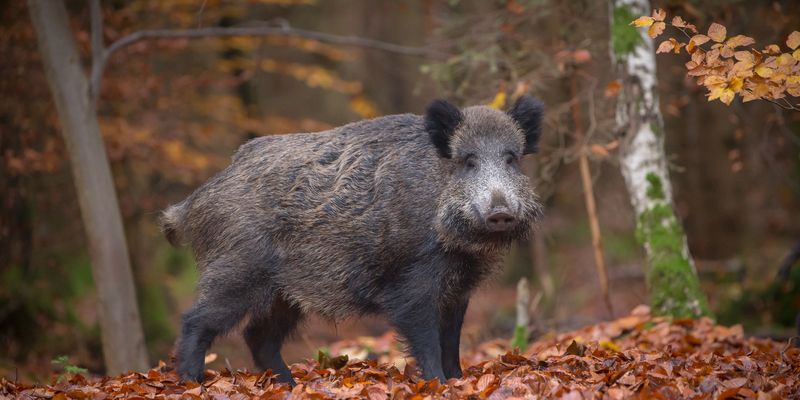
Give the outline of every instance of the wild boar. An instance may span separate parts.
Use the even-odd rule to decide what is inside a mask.
[[[544,105],[539,100],[523,95],[507,113],[481,105],[461,109],[443,100],[431,102],[424,116],[403,114],[356,122],[327,131],[255,138],[240,147],[229,166],[179,203],[165,210],[161,218],[163,232],[173,245],[186,244],[193,249],[200,271],[195,304],[184,315],[176,353],[179,375],[186,380],[203,381],[204,356],[214,339],[246,320],[243,335],[258,368],[272,370],[284,382],[294,381],[280,353],[282,343],[307,313],[315,313],[331,320],[372,313],[383,315],[404,338],[425,379],[460,377],[459,346],[460,330],[471,292],[496,269],[512,241],[526,236],[542,211],[528,178],[519,170],[522,156],[537,151]]]

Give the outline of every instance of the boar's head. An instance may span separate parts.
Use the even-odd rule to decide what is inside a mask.
[[[531,224],[541,215],[541,207],[527,177],[522,173],[520,162],[523,155],[536,152],[541,131],[543,104],[538,100],[528,96],[522,96],[507,113],[484,106],[469,107],[462,110],[443,100],[433,101],[426,110],[425,125],[443,165],[443,190],[437,201],[436,228],[440,238],[448,247],[474,251],[491,250],[505,247],[515,240],[525,237],[530,230]]]

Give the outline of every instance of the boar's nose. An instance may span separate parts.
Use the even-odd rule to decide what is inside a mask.
[[[500,232],[509,230],[513,226],[515,221],[513,216],[507,212],[505,208],[502,208],[493,210],[491,214],[487,217],[486,221],[487,227],[490,231],[495,232]]]
[[[509,207],[506,198],[502,192],[498,190],[494,190],[491,195],[490,212],[486,219],[487,228],[491,231],[498,232],[509,230],[514,224],[514,218],[509,210]]]

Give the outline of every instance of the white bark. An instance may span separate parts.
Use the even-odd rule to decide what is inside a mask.
[[[618,73],[624,84],[617,106],[616,119],[617,127],[625,133],[625,141],[620,153],[621,169],[630,193],[631,202],[638,216],[653,205],[646,193],[648,185],[646,177],[648,173],[655,173],[661,181],[665,197],[671,200],[672,192],[665,158],[663,136],[660,132],[654,132],[654,128],[663,131],[663,122],[659,107],[656,85],[656,64],[653,41],[644,30],[639,30],[641,41],[632,52],[622,57],[617,57],[612,48],[612,62],[617,63]],[[628,6],[635,15],[650,15],[649,0],[619,0],[613,3],[617,6]]]
[[[700,291],[695,266],[679,221],[673,211],[672,191],[664,147],[664,126],[657,93],[656,62],[653,41],[644,29],[638,29],[639,39],[632,48],[615,48],[614,37],[620,37],[620,32],[613,31],[626,28],[628,21],[614,21],[618,8],[624,8],[634,16],[651,15],[649,0],[612,0],[610,13],[611,25],[611,59],[622,85],[617,105],[616,116],[617,127],[623,138],[620,154],[620,166],[637,219],[637,227],[648,256],[651,303],[657,296],[663,311],[669,313],[676,309],[691,310],[691,316],[698,316],[707,312],[704,294]],[[654,235],[668,235],[667,239],[659,236],[659,241],[668,240],[677,245],[654,247]],[[654,182],[661,187],[658,194],[652,193]],[[663,299],[674,293],[675,301]],[[669,285],[687,285],[685,289]],[[653,275],[653,268],[660,269]]]
[[[94,280],[97,289],[99,318],[105,363],[109,375],[131,370],[145,370],[148,365],[126,242],[117,199],[112,180],[108,161],[97,121],[94,101],[90,94],[86,75],[82,69],[80,57],[69,24],[69,19],[62,0],[28,0],[31,19],[37,34],[39,48],[48,82],[51,90],[69,155],[84,226],[87,236]]]

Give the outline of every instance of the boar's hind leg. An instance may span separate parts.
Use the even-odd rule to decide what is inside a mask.
[[[197,299],[191,309],[183,315],[181,336],[177,348],[178,373],[183,380],[203,381],[205,353],[217,336],[225,334],[236,326],[252,310],[265,308],[273,301],[268,276],[249,266],[254,264],[236,258],[224,257],[205,265],[198,284],[198,294]]]
[[[442,352],[442,361],[444,374],[446,378],[462,378],[462,371],[460,365],[460,354],[459,350],[460,342],[460,335],[464,317],[468,304],[469,297],[456,300],[456,303],[445,308],[442,312],[440,332],[440,340]]]
[[[192,380],[202,384],[204,376],[205,353],[216,337],[233,328],[246,315],[246,309],[236,305],[232,305],[221,300],[208,299],[208,301],[203,300],[196,302],[190,310],[184,314],[182,321],[182,331],[177,350],[178,373],[183,380]]]
[[[281,356],[280,351],[284,339],[293,332],[302,317],[301,311],[295,306],[289,304],[278,295],[270,310],[260,315],[254,315],[245,329],[243,335],[249,347],[256,365],[261,370],[271,369],[273,373],[278,374],[278,381],[289,383],[294,386],[294,381],[290,371]]]

